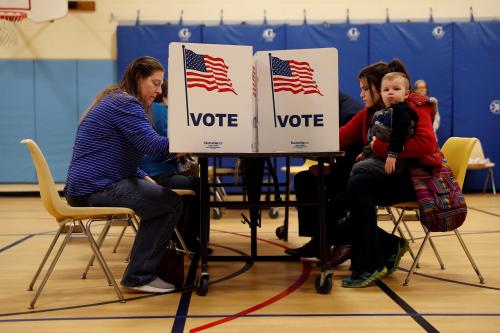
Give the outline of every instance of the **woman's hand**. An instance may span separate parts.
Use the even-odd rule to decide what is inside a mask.
[[[149,176],[145,176],[143,179],[146,181],[151,182],[149,183],[157,184],[155,180],[154,180]]]
[[[356,160],[357,162],[360,161],[364,160],[365,158],[362,154],[358,154],[358,157],[357,155]]]
[[[396,157],[390,156],[388,156],[386,160],[385,166],[385,170],[386,174],[390,174],[394,172],[395,171],[396,161]]]

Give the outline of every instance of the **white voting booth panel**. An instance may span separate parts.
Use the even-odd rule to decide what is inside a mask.
[[[288,50],[280,51],[265,51],[257,52],[254,58],[257,71],[258,152],[265,153],[290,152],[331,152],[339,150],[338,127],[338,54],[336,48],[324,48],[322,49]]]
[[[186,43],[170,43],[169,48],[169,57],[168,61],[169,69],[168,79],[169,89],[169,98],[168,129],[171,152],[212,153],[252,153],[252,123],[254,111],[252,105],[252,46],[217,45]]]

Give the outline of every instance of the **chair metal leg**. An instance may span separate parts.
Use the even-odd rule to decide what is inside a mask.
[[[177,238],[178,239],[183,250],[185,252],[189,259],[193,258],[192,257],[191,253],[187,247],[177,227],[174,227],[174,232]]]
[[[126,230],[127,226],[124,226],[122,230],[114,247],[112,253],[116,253],[118,247]]]
[[[488,174],[489,173],[491,177],[491,181],[492,185],[493,194],[496,195],[496,187],[494,178],[493,169],[489,169],[489,170]]]
[[[414,260],[409,272],[408,273],[406,277],[405,281],[403,284],[404,286],[408,286],[411,276],[414,272],[422,253],[425,246],[430,236],[431,231],[427,231],[427,232],[423,241],[420,247],[416,257]]]
[[[125,301],[124,297],[115,280],[113,275],[100,251],[90,230],[90,226],[93,220],[88,220],[86,229],[81,221],[79,221],[82,228],[85,232],[87,236],[88,240],[93,252],[105,274],[107,278],[111,283],[114,288],[117,295],[120,301],[120,302],[124,303]]]
[[[45,275],[30,304],[29,309],[34,309],[35,304],[50,276],[65,247],[69,241],[75,225],[74,222],[71,222],[70,227],[62,243],[59,248],[48,269],[48,270]],[[59,232],[57,236],[59,236],[60,232]],[[62,231],[62,229],[59,230]]]
[[[402,222],[409,236],[412,243],[415,243],[415,240],[406,222],[403,217]]]
[[[445,268],[444,264],[436,247],[431,236],[429,236],[429,242],[438,261],[442,270],[446,269]],[[421,224],[424,231],[424,232],[428,232],[427,228],[422,224]]]
[[[486,173],[484,182],[483,187],[483,193],[485,193],[487,188],[488,181],[490,176],[490,172],[488,172],[492,169],[488,169]]]
[[[100,249],[104,241],[104,240],[108,233],[111,225],[111,220],[107,220],[105,225],[99,236],[97,243],[98,248]],[[92,255],[84,271],[81,276],[82,279],[85,279],[91,266],[92,266],[96,255]],[[91,223],[94,221],[91,220],[87,225],[87,227],[90,234],[90,229]],[[111,287],[112,282],[108,279],[108,283]]]
[[[222,197],[227,196],[227,193],[224,187],[220,186],[222,187],[217,187],[216,190],[220,190],[219,191]],[[219,176],[217,176],[216,179],[216,184],[222,184],[221,180]]]
[[[32,291],[37,279],[44,266],[54,247],[56,243],[66,224],[60,226],[50,245],[35,274],[32,279],[31,283],[29,284],[28,291]]]
[[[400,214],[397,208],[396,211],[397,211],[399,216],[398,220],[400,219],[404,226],[409,236],[412,243],[416,242],[415,241],[413,236],[408,226],[404,220],[403,217],[403,213],[405,212],[404,208]],[[396,220],[396,219],[391,207],[386,207],[386,210],[387,212],[390,216],[394,224]],[[393,234],[395,230],[396,229],[393,229]]]
[[[394,234],[396,230],[397,230],[401,237],[401,238],[406,239],[404,235],[400,226],[405,210],[406,209],[402,209],[397,220],[396,219],[393,212],[392,213],[392,209],[388,208],[388,212],[394,224],[394,228],[393,229],[392,234]],[[409,245],[408,250],[413,260],[414,258],[415,260],[415,255],[411,247]],[[420,268],[418,262],[416,268]]]
[[[469,260],[479,279],[481,284],[485,284],[484,279],[482,275],[479,270],[479,269],[474,260],[466,245],[461,236],[457,228],[454,231],[461,245]]]

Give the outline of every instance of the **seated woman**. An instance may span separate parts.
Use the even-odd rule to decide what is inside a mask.
[[[131,208],[142,218],[132,249],[129,262],[122,279],[121,285],[144,292],[160,293],[174,290],[174,286],[160,279],[158,267],[166,250],[166,246],[177,223],[180,219],[182,211],[182,202],[180,197],[172,191],[155,183],[146,173],[139,168],[139,163],[145,153],[163,159],[168,156],[169,143],[167,138],[156,133],[149,122],[147,115],[155,98],[160,93],[165,71],[159,61],[151,57],[139,57],[129,64],[123,78],[119,84],[108,87],[99,93],[91,105],[84,114],[79,124],[67,177],[65,192],[68,203],[72,206],[106,206]]]
[[[414,135],[405,141],[403,151],[398,157],[406,159],[405,168],[402,172],[389,174],[379,173],[367,173],[353,174],[349,179],[346,191],[346,202],[351,214],[352,234],[352,256],[351,265],[352,275],[344,279],[342,283],[342,287],[359,288],[366,287],[376,280],[395,271],[408,246],[407,241],[385,231],[377,226],[376,205],[389,205],[401,202],[417,200],[408,170],[413,165],[423,163],[420,161],[433,161],[436,165],[442,162],[432,159],[438,148],[431,121],[432,105],[426,97],[413,93],[407,97],[407,103],[416,113],[418,117]],[[348,124],[340,128],[340,144],[341,148],[361,139],[367,144],[371,121],[374,112],[384,107],[380,93],[381,81],[385,74],[392,72],[400,72],[409,77],[405,68],[397,59],[388,64],[381,62],[369,66],[361,70],[359,77],[362,98],[366,107],[358,113]],[[382,158],[387,156],[388,143],[380,141],[374,137],[371,143],[373,152]]]

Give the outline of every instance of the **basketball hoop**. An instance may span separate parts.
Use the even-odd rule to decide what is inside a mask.
[[[19,23],[23,20],[27,18],[27,14],[23,12],[9,11],[0,11],[0,46],[11,47],[17,45],[17,32]]]

